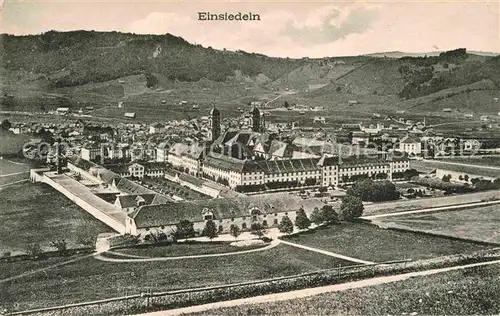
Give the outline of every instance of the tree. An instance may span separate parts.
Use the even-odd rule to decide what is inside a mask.
[[[1,130],[5,130],[8,131],[12,126],[10,122],[6,119],[4,119],[0,124],[0,128]]]
[[[191,238],[195,236],[194,226],[193,223],[188,220],[181,220],[176,226],[176,230],[174,234],[174,235],[176,239],[180,239]]]
[[[284,103],[284,107],[287,108],[291,107],[290,106],[288,102],[286,100]]]
[[[29,256],[30,255],[32,257],[36,257],[40,255],[42,252],[41,248],[39,244],[31,244],[29,245],[28,245],[26,250]]]
[[[418,171],[415,169],[408,169],[403,172],[404,178],[408,181],[414,177],[419,175]]]
[[[329,223],[329,224],[334,223],[338,220],[338,215],[335,211],[331,205],[324,205],[321,210],[321,217],[323,221]]]
[[[362,205],[362,200],[358,197],[350,195],[348,195],[343,198],[342,203],[340,209],[343,219],[347,221],[351,221],[361,216],[363,212],[364,208],[363,203]]]
[[[212,220],[208,220],[205,225],[204,229],[203,230],[203,235],[207,237],[211,240],[217,236],[218,234],[216,225]]]
[[[447,175],[443,175],[442,180],[444,182],[450,182],[450,179],[450,178],[452,178]]]
[[[230,227],[230,232],[232,236],[236,239],[240,234],[241,233],[240,229],[237,225],[233,224]]]
[[[259,236],[262,236],[263,234],[264,227],[261,223],[255,222],[257,223],[252,223],[250,229],[252,232],[253,233]]]
[[[51,242],[51,246],[57,249],[57,251],[61,252],[65,252],[67,249],[67,245],[65,241],[66,240],[56,240]]]
[[[468,182],[469,180],[469,176],[468,175],[464,175],[464,181]]]
[[[319,225],[323,223],[324,221],[322,214],[322,213],[318,207],[315,207],[312,214],[311,215],[311,219],[310,219],[314,224]]]
[[[326,188],[328,187],[322,187],[318,188],[318,191],[321,193],[326,193],[328,189]]]
[[[310,227],[311,223],[304,210],[304,209],[301,208],[297,213],[296,217],[295,224],[299,229],[306,229]]]
[[[285,215],[286,216],[283,216],[278,226],[279,231],[283,233],[288,234],[292,233],[294,228],[293,224],[289,217]]]

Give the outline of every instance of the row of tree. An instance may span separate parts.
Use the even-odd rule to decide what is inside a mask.
[[[335,211],[331,205],[324,205],[321,209],[316,207],[309,218],[303,208],[298,209],[294,224],[288,215],[283,216],[277,227],[281,233],[289,234],[293,232],[295,226],[299,229],[306,229],[310,227],[312,223],[317,225],[326,224],[331,224],[335,223],[341,219],[347,221],[352,221],[361,216],[364,208],[361,199],[355,196],[347,195],[343,200],[340,209],[340,215]],[[181,220],[176,226],[176,230],[174,233],[174,239],[181,239],[192,238],[196,236],[193,223],[188,220]],[[217,237],[220,232],[216,224],[213,220],[207,220],[201,235],[212,239]],[[250,231],[262,237],[263,231],[267,228],[260,223],[256,222],[251,225]],[[238,237],[242,229],[233,223],[230,227],[231,236]]]
[[[387,180],[379,182],[380,181],[374,181],[370,179],[359,181],[357,182],[347,190],[347,196],[354,196],[359,198],[363,201],[369,201],[376,202],[396,200],[400,198],[400,194],[396,188],[395,184]]]

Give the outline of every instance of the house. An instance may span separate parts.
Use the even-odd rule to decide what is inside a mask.
[[[103,149],[100,145],[96,144],[89,144],[82,146],[80,152],[82,159],[84,159],[88,161],[94,160],[98,158],[104,158],[102,154],[103,153]]]
[[[150,126],[149,133],[152,134],[164,133],[166,129],[166,126],[163,124],[159,123],[155,123]]]
[[[131,194],[129,195],[120,195],[116,196],[116,200],[114,201],[114,205],[117,209],[125,212],[130,213],[140,206],[152,204],[156,196],[155,194]]]
[[[124,117],[130,119],[134,119],[136,117],[136,113],[132,112],[128,112],[124,114]]]
[[[351,106],[359,104],[358,100],[349,100],[348,102],[348,106]]]
[[[167,161],[168,157],[168,152],[169,144],[166,142],[162,142],[157,146],[156,151],[156,161],[159,162],[163,162]]]
[[[463,116],[466,118],[473,118],[474,116],[474,114],[472,113],[468,113]]]
[[[325,124],[326,122],[326,121],[325,117],[319,116],[315,116],[317,117],[314,117],[313,121],[314,123],[318,123]]]
[[[450,108],[445,108],[441,111],[447,113],[453,112],[452,111],[452,109]]]
[[[420,156],[422,153],[422,149],[421,140],[410,136],[405,138],[400,142],[398,150],[411,156]]]
[[[480,120],[483,121],[488,121],[489,119],[490,118],[486,115],[482,115],[481,117],[480,115]]]
[[[130,176],[137,178],[143,178],[144,176],[145,167],[143,165],[136,163],[133,164],[128,167],[128,168]]]
[[[56,109],[56,113],[60,115],[65,115],[69,113],[70,109],[66,107],[60,107]]]
[[[370,134],[363,132],[353,132],[352,135],[352,139],[351,141],[352,145],[365,145],[369,144],[370,140]]]

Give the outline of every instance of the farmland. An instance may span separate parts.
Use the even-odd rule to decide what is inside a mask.
[[[364,260],[379,262],[395,260],[412,259],[412,260],[423,259],[478,250],[487,247],[477,244],[463,241],[459,241],[407,232],[402,232],[391,230],[382,229],[370,224],[358,223],[351,223],[347,224],[343,223],[326,228],[323,228],[307,233],[286,238],[288,241],[337,253]]]
[[[353,265],[353,263],[285,245],[280,245],[269,250],[223,257],[214,257],[155,262],[119,263],[102,262],[91,257],[83,257],[79,260],[38,273],[31,274],[9,281],[0,282],[3,288],[0,298],[0,307],[17,310],[93,300],[151,291],[161,291],[171,289],[197,287],[232,283],[290,275],[346,265]],[[69,260],[62,258],[52,258],[41,261],[28,261],[12,263],[0,263],[3,279],[50,266]]]
[[[421,215],[413,215],[391,217],[379,220],[383,225],[402,229],[425,232],[466,239],[500,244],[500,210],[496,204],[495,206],[481,207],[470,209]]]
[[[500,264],[492,265],[448,272],[381,285],[324,294],[303,298],[278,302],[268,302],[264,304],[247,305],[209,310],[202,313],[194,313],[188,315],[217,315],[232,316],[255,315],[413,315],[490,315],[497,314],[500,309],[500,300],[498,300],[498,294],[500,290]]]
[[[9,252],[13,255],[17,253],[25,252],[27,246],[31,244],[38,244],[44,249],[48,250],[52,241],[65,239],[69,247],[80,247],[88,240],[96,237],[98,233],[111,231],[106,226],[69,200],[47,185],[25,182],[5,187],[0,189],[0,238],[2,242],[1,253]]]

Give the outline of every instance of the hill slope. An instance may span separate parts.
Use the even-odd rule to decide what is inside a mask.
[[[254,53],[222,51],[191,44],[179,37],[171,35],[140,35],[111,32],[78,31],[68,32],[51,31],[40,35],[19,36],[1,35],[0,64],[0,110],[42,111],[61,106],[77,108],[86,106],[103,107],[122,101],[135,103],[134,111],[143,107],[157,108],[162,104],[170,109],[182,99],[205,106],[211,101],[242,106],[252,100],[276,98],[273,90],[288,88],[297,94],[293,97],[297,102],[314,105],[330,105],[337,109],[349,110],[348,100],[358,100],[365,107],[379,111],[384,109],[433,110],[435,102],[439,101],[439,107],[469,108],[475,104],[460,102],[462,93],[470,93],[473,98],[479,90],[480,100],[493,99],[500,88],[500,56],[482,56],[466,53],[465,48],[424,57],[396,52],[390,53],[388,57],[404,57],[400,58],[385,58],[380,55],[313,59],[274,58]],[[479,106],[480,110],[494,111],[492,106]],[[99,113],[114,112],[105,109]]]

